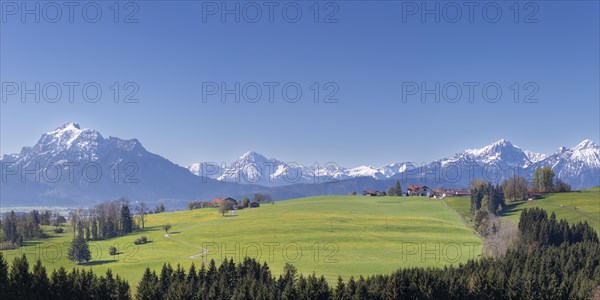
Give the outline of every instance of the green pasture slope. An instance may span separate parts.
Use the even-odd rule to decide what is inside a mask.
[[[527,208],[538,207],[544,209],[549,213],[554,212],[558,219],[565,219],[571,224],[579,222],[587,221],[596,231],[600,236],[600,187],[595,187],[590,189],[578,192],[562,193],[550,194],[541,199],[530,201],[518,202],[514,204],[510,204],[504,214],[504,217],[516,224],[518,224],[520,214],[523,209]]]
[[[508,203],[507,209],[503,212],[503,217],[516,225],[518,224],[521,211],[527,208],[539,207],[550,213],[554,212],[558,219],[565,219],[572,224],[579,222],[587,221],[600,235],[600,187],[595,187],[590,189],[578,192],[548,194],[541,199],[530,201],[521,201],[513,203]],[[459,213],[467,222],[471,222],[470,205],[470,197],[446,197],[444,200],[448,205]]]
[[[108,267],[135,286],[147,266],[159,271],[162,263],[180,264],[187,268],[194,262],[197,266],[203,262],[214,258],[218,265],[224,257],[240,258],[247,255],[267,262],[276,275],[280,273],[286,262],[294,264],[300,272],[322,274],[333,284],[340,274],[346,279],[351,275],[367,275],[393,272],[399,268],[416,266],[433,267],[459,263],[478,256],[481,252],[483,242],[464,223],[456,212],[439,200],[422,197],[372,197],[350,196],[323,196],[284,201],[273,204],[264,204],[259,208],[239,210],[236,215],[221,216],[216,209],[203,209],[157,214],[147,216],[146,229],[128,236],[90,243],[94,258],[87,266],[102,274]],[[26,253],[32,259],[40,257],[49,270],[62,266],[69,269],[77,266],[66,259],[66,252],[73,233],[69,230],[52,238],[32,242],[19,250],[3,251],[10,260],[21,252]],[[136,246],[132,243],[134,239],[145,234],[150,242],[144,245]],[[108,247],[112,245],[117,246],[120,254],[114,258],[108,255]],[[161,226],[167,222],[173,226],[167,238]]]

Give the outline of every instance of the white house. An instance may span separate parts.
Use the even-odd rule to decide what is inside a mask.
[[[425,186],[421,186],[411,185],[409,186],[408,187],[408,195],[413,196],[425,196],[429,197],[432,195],[432,191],[429,187]]]

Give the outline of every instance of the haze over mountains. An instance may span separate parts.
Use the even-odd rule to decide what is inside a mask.
[[[558,178],[571,184],[574,189],[583,189],[600,184],[600,146],[590,140],[585,140],[571,148],[562,147],[552,154],[542,154],[526,151],[505,140],[500,140],[482,148],[468,150],[429,163],[397,162],[380,167],[364,166],[345,168],[332,162],[321,165],[305,166],[290,162],[283,162],[252,151],[247,152],[234,162],[227,164],[205,162],[193,164],[185,168],[145,149],[137,139],[125,140],[114,137],[104,138],[97,130],[83,129],[76,123],[67,123],[54,130],[44,134],[34,146],[23,148],[20,153],[1,156],[2,176],[0,195],[1,206],[48,205],[88,206],[100,201],[112,200],[122,197],[154,203],[160,201],[175,208],[183,208],[187,202],[225,196],[240,197],[258,192],[270,192],[276,200],[307,196],[329,194],[345,194],[366,189],[384,189],[392,185],[395,180],[400,180],[403,188],[410,184],[424,184],[434,188],[466,188],[473,177],[499,182],[515,173],[529,178],[536,167],[551,166]]]

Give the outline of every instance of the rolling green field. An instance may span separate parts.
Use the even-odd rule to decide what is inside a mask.
[[[351,275],[366,275],[392,272],[402,267],[421,266],[440,266],[459,263],[478,256],[481,252],[482,242],[463,222],[458,214],[439,200],[422,197],[388,197],[324,196],[283,201],[254,208],[237,211],[237,216],[221,216],[215,208],[148,215],[144,231],[106,241],[90,242],[93,260],[86,266],[102,273],[109,268],[130,282],[134,288],[147,265],[158,271],[163,263],[180,264],[185,267],[214,259],[219,264],[225,257],[237,259],[246,256],[254,257],[267,262],[275,274],[279,274],[286,262],[294,264],[300,272],[322,274],[332,283],[340,275],[347,279]],[[3,251],[10,261],[15,255],[26,253],[30,259],[40,258],[49,270],[62,266],[73,269],[76,265],[65,258],[68,246],[73,236],[69,228],[66,232],[51,238],[32,242],[18,250]],[[134,239],[145,234],[150,243],[137,246],[132,243]],[[121,254],[115,257],[108,255],[108,246],[116,246]],[[167,237],[161,226],[167,223],[173,226]]]

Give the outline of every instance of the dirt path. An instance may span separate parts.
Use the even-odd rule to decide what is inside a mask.
[[[448,206],[443,197],[441,198],[440,199],[441,201],[447,208]]]
[[[470,222],[469,222],[457,211],[455,209],[448,206],[444,199],[444,197],[440,198],[441,202],[448,208],[454,212],[463,223],[464,224],[466,228],[471,229],[471,230],[475,235],[479,237],[483,240],[483,237],[478,233]]]
[[[167,233],[168,234],[164,234],[165,239],[166,238],[174,241],[181,244],[195,248],[201,249],[202,251],[201,253],[190,256],[188,258],[200,261],[202,261],[203,260],[198,257],[201,257],[209,252],[207,249],[200,247],[182,240],[176,239],[172,237]]]

